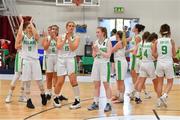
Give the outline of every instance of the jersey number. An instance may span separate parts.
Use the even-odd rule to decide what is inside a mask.
[[[147,58],[148,57],[147,48],[144,53],[144,56]]]
[[[65,46],[65,51],[69,51],[69,46]]]
[[[161,48],[162,50],[162,54],[164,54],[162,55],[167,54],[167,46],[162,46]]]
[[[28,51],[32,51],[32,47],[30,46],[28,46]]]
[[[55,48],[52,48],[52,53],[55,53]]]

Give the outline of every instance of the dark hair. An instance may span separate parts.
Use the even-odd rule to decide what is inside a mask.
[[[119,31],[115,34],[118,35],[121,40],[123,36],[123,32],[121,31]]]
[[[170,27],[168,24],[163,24],[162,26],[161,24],[160,30],[160,34],[163,36],[169,36],[171,34]]]
[[[150,36],[150,32],[147,31],[145,32],[144,33],[142,36],[143,43],[145,40],[146,42],[149,36]]]
[[[107,38],[107,31],[106,27],[97,27],[97,29],[99,29],[104,33],[104,37]]]
[[[158,35],[154,32],[151,34],[150,35],[147,40],[147,42],[151,42],[155,39],[158,39]]]
[[[117,32],[116,28],[115,30],[114,28],[111,32],[111,36],[112,34],[116,34]]]
[[[135,28],[139,30],[138,31],[139,33],[145,29],[145,26],[141,24],[137,24],[136,23]]]

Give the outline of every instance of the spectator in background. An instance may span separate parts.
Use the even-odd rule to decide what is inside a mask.
[[[1,49],[9,49],[9,44],[12,43],[8,40],[4,39],[0,39],[1,45]]]
[[[115,73],[115,68],[114,57],[114,53],[112,53],[110,57],[111,69],[111,77],[114,78],[116,74]],[[112,44],[112,47],[116,45],[115,44],[117,43],[116,37],[116,34],[117,30],[115,29],[114,28],[111,32],[111,35],[110,40]]]

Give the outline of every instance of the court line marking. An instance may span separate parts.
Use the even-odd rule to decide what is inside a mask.
[[[56,107],[52,107],[50,108],[49,108],[45,110],[43,110],[39,112],[33,114],[23,119],[26,120],[40,114],[45,112],[58,108]],[[81,102],[88,101],[88,100],[92,100],[94,98],[87,98],[82,100],[81,101]],[[61,107],[69,105],[73,103],[72,101],[71,103],[67,103],[62,105]],[[59,107],[58,109],[60,109]]]
[[[153,110],[152,110],[157,119],[158,120],[160,120],[160,118],[158,114],[154,108]]]
[[[180,113],[180,110],[178,109],[169,109],[163,108],[165,109],[156,109],[156,111],[179,111]]]

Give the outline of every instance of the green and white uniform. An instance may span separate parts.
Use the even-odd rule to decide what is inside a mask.
[[[46,56],[45,57],[46,61],[45,66],[46,64],[46,71],[47,73],[56,72],[57,70],[56,71],[57,67],[56,69],[57,61],[57,52],[56,41],[55,40],[48,37],[48,41],[50,41],[50,45],[48,49],[46,51]]]
[[[28,37],[24,32],[23,36],[22,45],[22,58],[23,62],[22,71],[22,79],[23,81],[36,80],[42,80],[42,74],[40,65],[39,61],[38,48],[37,44],[38,45],[37,41],[33,38],[35,37],[28,38]]]
[[[114,52],[115,66],[116,72],[117,80],[125,80],[126,72],[127,74],[128,65],[125,55],[125,49],[127,48],[123,47],[125,48],[120,49],[115,52]]]
[[[130,54],[130,64],[129,69],[132,70],[136,70],[136,65],[138,61],[136,60],[136,56],[131,53]],[[142,35],[140,34],[133,36],[131,41],[130,42],[130,49],[134,49],[136,44],[136,40],[135,42],[136,37],[140,37],[142,40]]]
[[[66,41],[66,42],[63,47],[63,48],[58,50],[58,54],[57,69],[57,76],[67,75],[71,75],[73,73],[77,73],[77,64],[76,57],[76,53],[75,51],[71,51],[69,47],[68,41]],[[66,33],[62,35],[62,40],[65,40]],[[74,34],[71,38],[71,41],[74,41],[75,40],[75,36]]]
[[[144,42],[142,49],[142,59],[140,67],[140,72],[139,76],[142,77],[146,77],[154,79],[156,78],[155,71],[154,59],[152,55],[152,52],[151,47],[152,43],[150,42]]]
[[[100,81],[100,80],[104,82],[110,82],[110,57],[108,58],[103,57],[100,53],[97,53],[96,57],[94,59],[92,70],[91,76],[92,80],[96,81]],[[95,44],[99,49],[100,50],[104,52],[107,52],[108,48],[108,45],[110,41],[109,39],[105,39],[101,44],[99,40],[97,40],[96,39]]]
[[[22,72],[22,56],[21,58],[22,54],[21,56],[22,53],[20,48],[19,51],[18,49],[15,57],[15,70],[14,68],[15,72]]]
[[[157,41],[157,51],[158,55],[157,62],[156,71],[156,75],[159,77],[164,77],[164,74],[168,80],[169,79],[174,78],[173,62],[172,55],[172,49],[171,38],[163,37],[161,39],[160,37]]]
[[[136,73],[139,73],[141,64],[142,54],[142,49],[143,43],[142,40],[139,44],[138,42],[138,48],[136,58],[136,63],[135,67]]]

